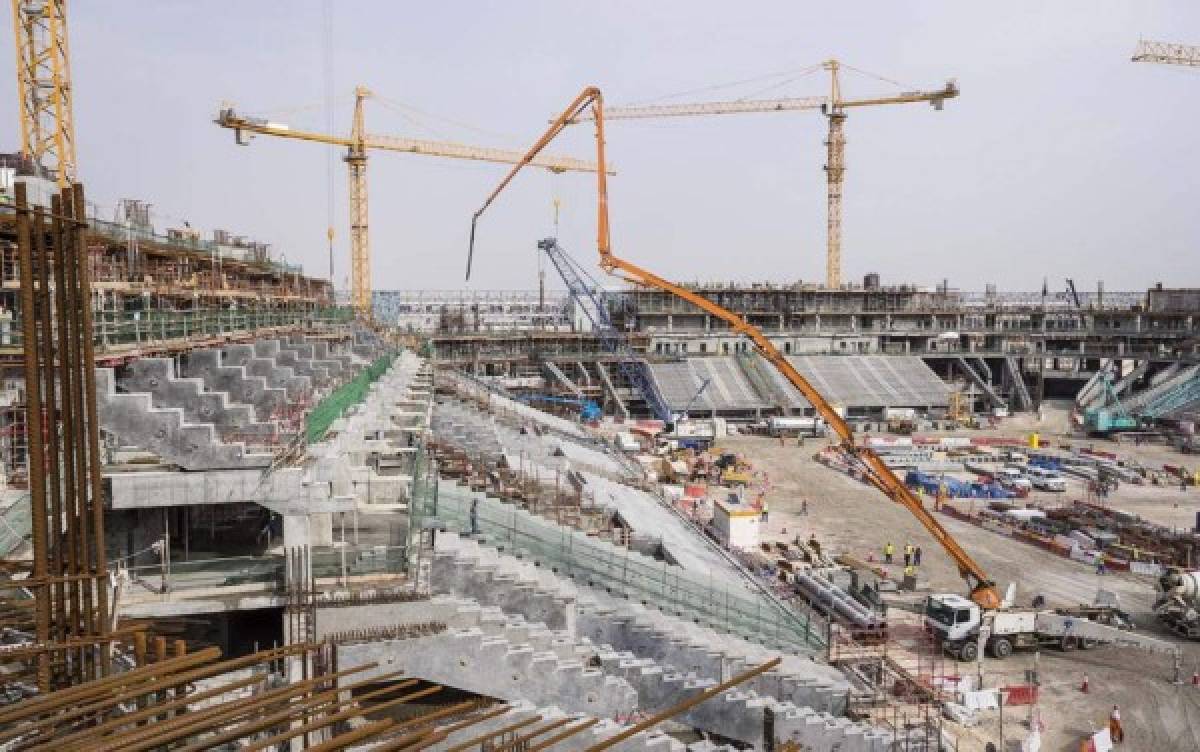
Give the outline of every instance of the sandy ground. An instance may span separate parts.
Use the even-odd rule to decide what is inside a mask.
[[[1127,742],[1122,749],[1151,751],[1200,750],[1200,687],[1171,684],[1172,664],[1170,657],[1143,651],[1111,649],[1067,653],[1047,649],[1038,655],[1042,683],[1040,713],[1044,723],[1043,750],[1076,752],[1084,735],[1105,723],[1113,704],[1120,704],[1126,723]],[[722,448],[744,454],[770,478],[768,538],[789,540],[814,533],[830,552],[881,559],[884,542],[892,541],[899,552],[907,541],[922,545],[924,556],[921,578],[933,592],[964,592],[963,584],[952,563],[913,516],[869,487],[814,462],[812,456],[822,445],[818,440],[781,447],[776,439],[735,437],[721,441]],[[1090,567],[940,515],[939,519],[1002,588],[1012,581],[1018,585],[1018,603],[1027,603],[1036,594],[1043,594],[1051,606],[1091,602],[1099,586],[1118,594],[1122,606],[1135,614],[1143,631],[1182,644],[1185,678],[1200,667],[1200,643],[1180,642],[1157,629],[1150,611],[1154,596],[1152,580],[1128,574],[1097,575]],[[1124,485],[1110,500],[1113,505],[1165,524],[1190,526],[1200,505],[1200,491]],[[984,661],[984,686],[1021,682],[1024,670],[1033,666],[1033,655],[1020,653],[1006,661]],[[1097,447],[1145,457],[1146,462],[1178,464],[1190,459],[1162,447],[1125,447],[1095,441]],[[963,750],[982,749],[987,740],[998,741],[998,719],[992,718],[962,736]],[[1028,708],[1011,708],[1005,713],[1006,740],[1024,738],[1027,732],[1020,722],[1027,717]],[[992,435],[1020,435],[1030,429],[1032,417],[988,433]],[[1066,425],[1060,415],[1051,415],[1039,427],[1052,440],[1055,429]],[[1056,497],[1083,497],[1081,484]],[[1092,689],[1086,696],[1078,688],[1086,672]],[[799,516],[801,500],[808,500],[809,516]]]

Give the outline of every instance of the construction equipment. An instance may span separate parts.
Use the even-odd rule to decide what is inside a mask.
[[[364,121],[364,101],[373,95],[368,88],[360,86],[355,88],[355,104],[350,136],[345,136],[293,129],[283,124],[240,114],[231,107],[220,108],[215,124],[234,131],[236,144],[247,146],[252,135],[266,135],[330,145],[346,147],[345,161],[348,167],[349,181],[351,267],[351,303],[358,316],[370,318],[372,288],[371,281],[366,167],[369,149],[512,165],[521,158],[521,152],[455,143],[367,134]],[[567,157],[545,156],[531,163],[557,173],[568,171],[591,171],[596,168],[592,163]]]
[[[987,614],[975,603],[955,594],[933,594],[926,599],[924,621],[926,628],[937,637],[943,648],[961,661],[976,661],[984,650],[995,659],[1007,658],[1017,649],[1052,646],[1061,650],[1090,649],[1099,645],[1131,647],[1172,655],[1175,660],[1175,670],[1178,677],[1180,653],[1179,647],[1163,640],[1136,634],[1130,630],[1131,622],[1117,608],[1086,606],[1075,609],[1041,609],[1006,606]]]
[[[558,272],[575,303],[589,320],[600,338],[602,346],[613,355],[619,356],[617,362],[618,368],[637,393],[641,394],[652,413],[665,424],[672,422],[672,416],[665,400],[656,387],[644,362],[636,358],[624,332],[620,331],[612,322],[606,295],[601,287],[581,265],[576,261],[557,243],[557,239],[552,237],[538,241],[538,248],[544,252]]]
[[[1159,578],[1158,585],[1158,596],[1154,605],[1154,611],[1159,620],[1178,634],[1193,639],[1200,639],[1200,572],[1177,569],[1170,569]]]
[[[592,422],[600,420],[602,413],[601,409],[595,401],[587,399],[564,397],[554,395],[526,394],[515,398],[522,403],[541,402],[566,405],[578,408],[580,419],[585,422]]]
[[[68,39],[66,21],[66,0],[44,0],[40,2],[12,1],[17,62],[17,84],[21,137],[21,153],[37,167],[54,178],[60,189],[70,186],[77,176],[77,171]]]
[[[1139,40],[1137,47],[1132,57],[1132,62],[1144,62],[1185,66],[1190,67],[1200,67],[1200,46],[1175,43],[1168,43],[1143,40]]]
[[[1076,310],[1081,310],[1083,306],[1073,279],[1066,278],[1067,291],[1071,297],[1071,299]]]
[[[828,97],[816,97],[721,101],[687,104],[653,105],[608,108],[605,114],[607,120],[637,119],[746,113],[783,112],[805,110],[819,110],[827,117],[828,125],[826,174],[827,178],[827,237],[826,286],[831,289],[840,288],[842,279],[841,259],[842,197],[845,169],[844,154],[844,125],[849,108],[906,103],[927,102],[940,111],[945,100],[959,96],[959,90],[953,79],[937,90],[903,92],[897,95],[864,99],[843,99],[839,74],[842,68],[857,70],[832,58],[819,65],[830,74],[830,93]],[[591,117],[585,112],[572,122],[587,121]]]
[[[747,336],[759,351],[808,401],[838,437],[848,461],[860,471],[863,478],[893,500],[907,508],[926,528],[953,559],[962,577],[967,581],[971,598],[984,609],[995,609],[1002,603],[993,585],[981,568],[871,448],[856,446],[851,428],[833,406],[796,369],[760,330],[736,314],[702,296],[614,255],[611,249],[605,158],[603,100],[601,91],[595,87],[587,87],[579,94],[492,192],[472,218],[471,233],[472,245],[468,254],[467,275],[469,279],[476,227],[480,217],[521,169],[530,162],[575,119],[589,110],[595,123],[597,156],[596,169],[598,205],[597,222],[597,243],[601,269],[628,282],[661,290],[688,302],[727,323],[731,331]]]
[[[1113,385],[1114,376],[1110,367],[1102,376],[1104,397],[1100,406],[1087,409],[1083,414],[1084,429],[1090,434],[1105,435],[1116,432],[1134,430],[1139,427],[1139,423],[1122,405],[1118,395]]]

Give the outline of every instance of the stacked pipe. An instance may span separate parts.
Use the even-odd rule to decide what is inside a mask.
[[[794,576],[795,587],[810,605],[823,610],[835,619],[844,623],[855,629],[870,631],[886,630],[886,623],[879,615],[862,605],[844,590],[815,572],[797,572]]]
[[[109,608],[96,406],[90,272],[88,263],[84,191],[79,183],[52,197],[50,209],[29,204],[25,185],[17,183],[15,192],[30,473],[33,552],[31,577],[24,582],[35,595],[34,633],[38,644],[91,643],[87,646],[47,650],[36,658],[37,685],[40,692],[101,677],[107,673],[111,647],[100,639],[111,632]]]

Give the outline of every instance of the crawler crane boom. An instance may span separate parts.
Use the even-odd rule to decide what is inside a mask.
[[[480,217],[522,168],[531,163],[544,148],[573,121],[588,112],[595,124],[597,153],[596,168],[598,201],[597,240],[601,269],[637,285],[649,286],[670,293],[727,322],[732,329],[750,338],[760,353],[805,397],[841,440],[842,448],[863,472],[868,481],[891,499],[907,508],[930,533],[954,561],[969,588],[971,599],[984,609],[993,610],[1001,605],[1000,596],[982,569],[916,497],[891,471],[876,453],[867,447],[856,447],[849,426],[830,404],[786,359],[780,351],[755,327],[741,317],[706,298],[614,255],[611,249],[608,210],[602,92],[597,87],[587,87],[580,93],[498,185],[472,218],[470,246],[466,276],[470,277],[476,226]]]

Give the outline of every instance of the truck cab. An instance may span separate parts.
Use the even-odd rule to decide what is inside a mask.
[[[978,605],[966,598],[956,594],[933,594],[926,599],[924,621],[926,628],[944,642],[956,643],[976,635],[982,619],[981,611]]]

